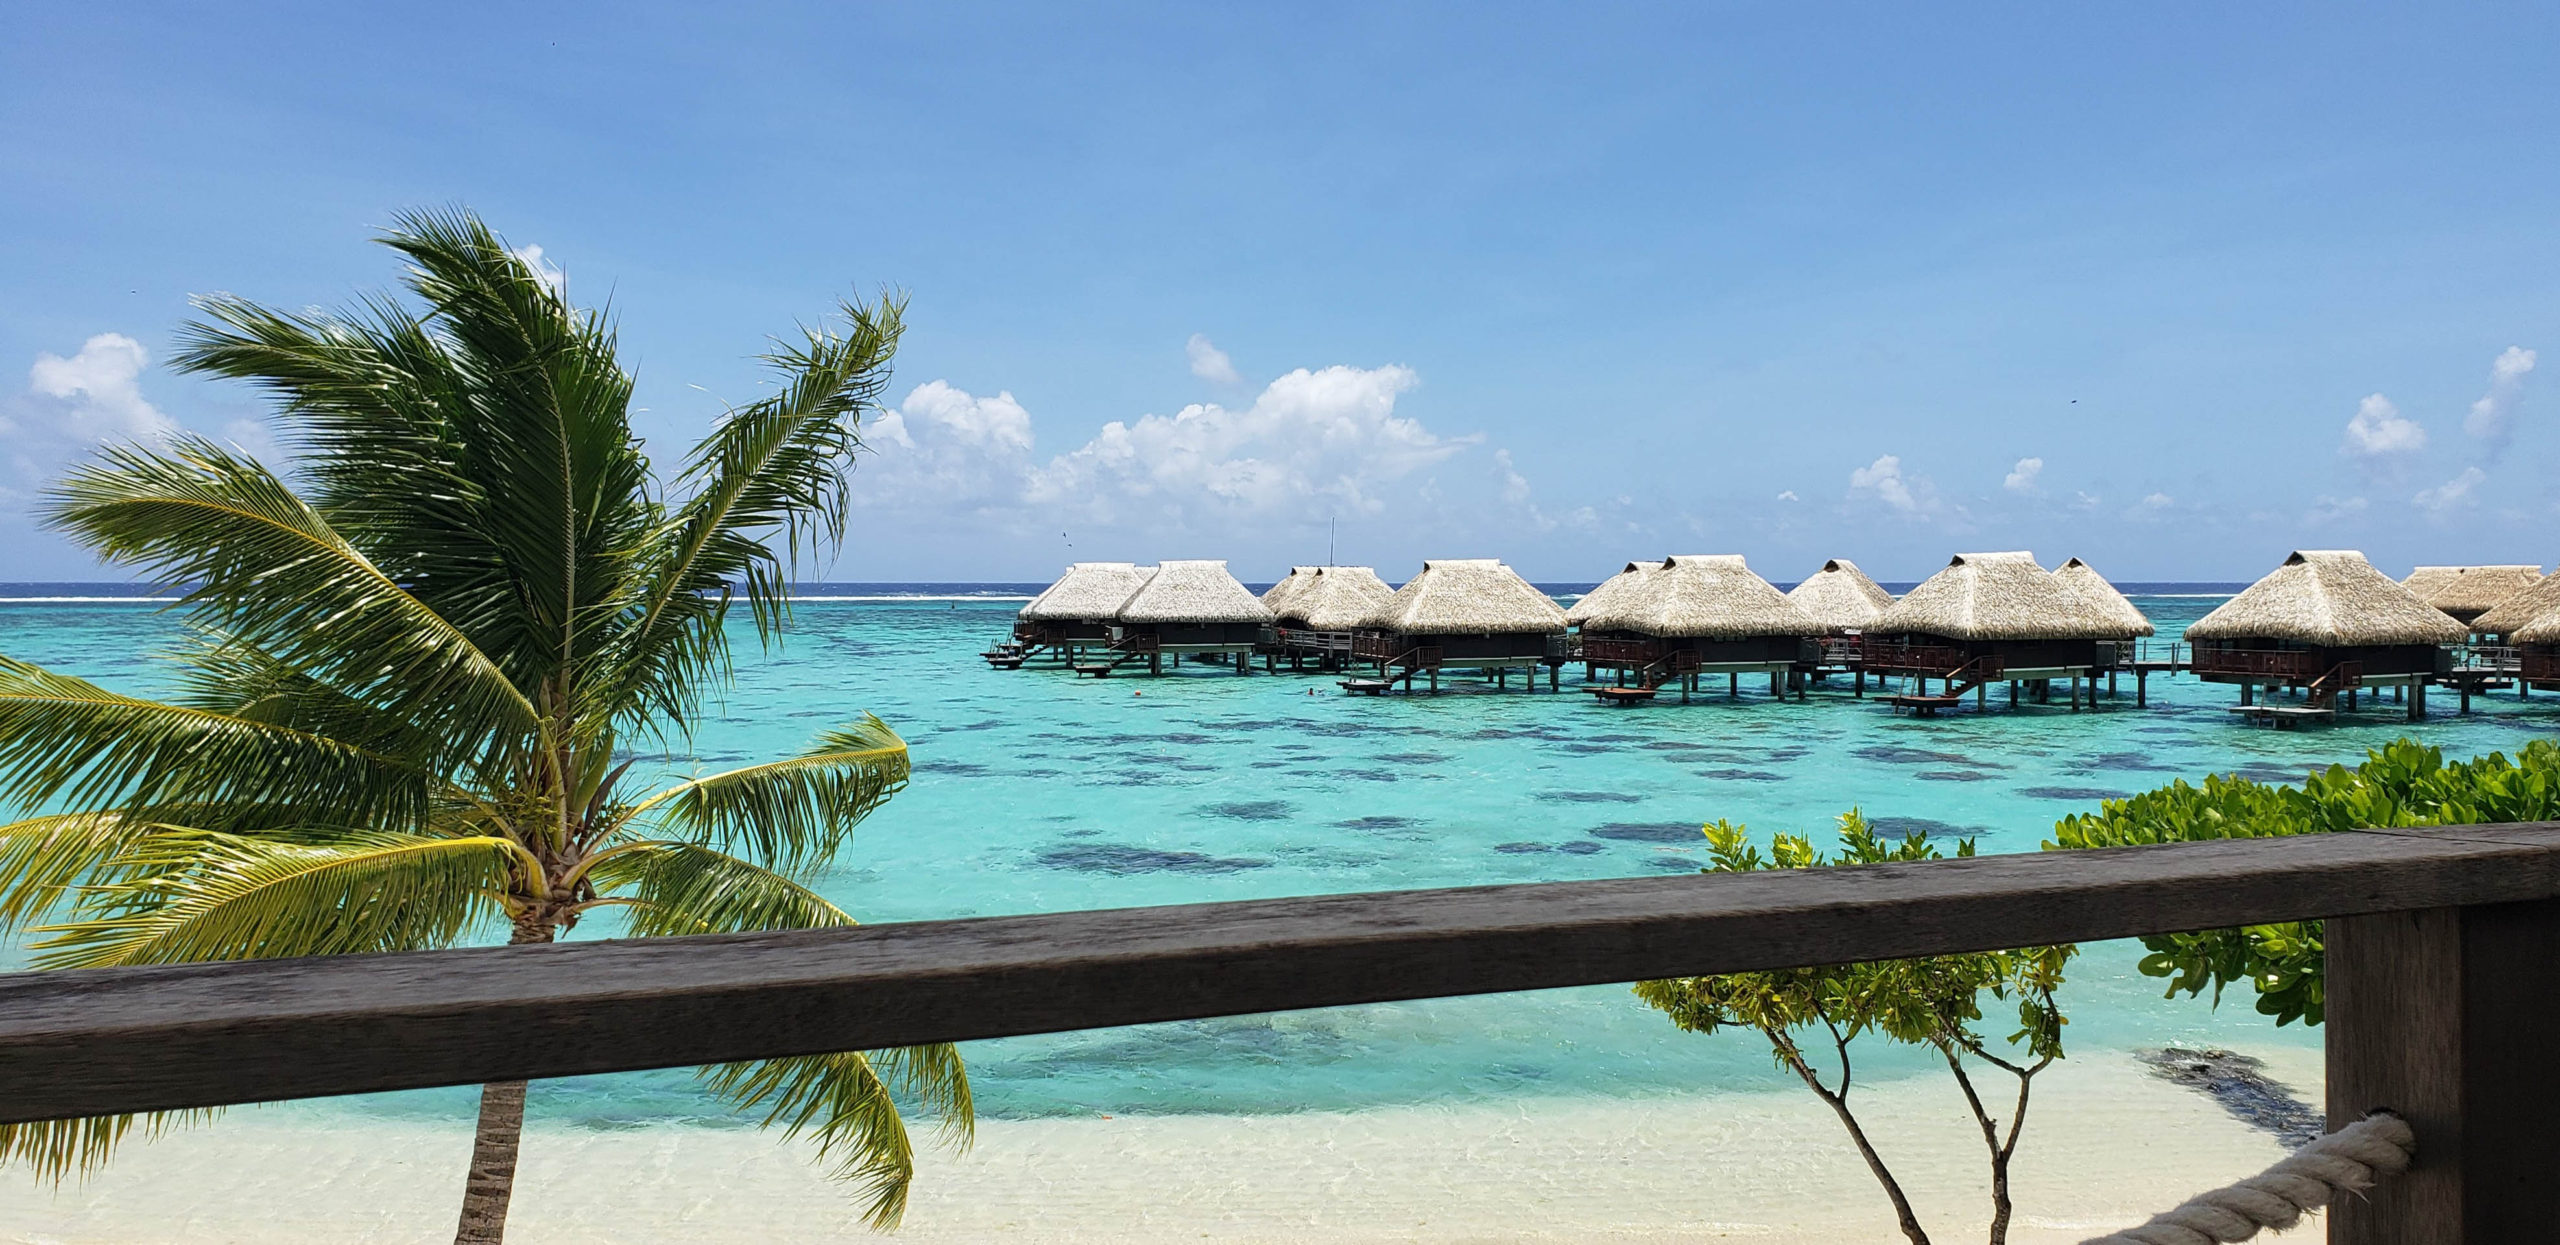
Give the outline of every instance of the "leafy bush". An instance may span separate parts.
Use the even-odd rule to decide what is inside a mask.
[[[2354,770],[2338,765],[2310,774],[2300,787],[2264,784],[2228,776],[2207,776],[2199,786],[2183,781],[2103,805],[2101,812],[2062,819],[2047,850],[2279,836],[2347,830],[2560,819],[2560,744],[2532,740],[2513,761],[2501,752],[2448,765],[2439,749],[2404,738],[2372,751]],[[2146,937],[2142,973],[2170,979],[2169,996],[2210,991],[2217,1005],[2226,986],[2245,980],[2257,992],[2256,1009],[2286,1023],[2321,1024],[2324,998],[2322,926],[2315,920]]]

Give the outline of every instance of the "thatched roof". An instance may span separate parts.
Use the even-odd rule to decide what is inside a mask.
[[[2185,636],[2193,640],[2279,640],[2327,647],[2447,643],[2464,638],[2465,627],[2372,567],[2359,551],[2296,551],[2274,571],[2187,628]]]
[[[1963,641],[2119,638],[2123,627],[2040,566],[2029,552],[1963,553],[1864,626],[1869,635],[1927,634]]]
[[[1283,607],[1295,594],[1311,584],[1316,574],[1323,568],[1312,566],[1296,566],[1291,568],[1288,575],[1261,594],[1260,598],[1265,607],[1277,614],[1283,613]]]
[[[2145,615],[2122,593],[2081,559],[2074,556],[2053,572],[2054,576],[2091,603],[2102,614],[2114,619],[2122,629],[2118,634],[2124,637],[2155,635],[2155,628]]]
[[[1138,624],[1206,624],[1270,622],[1273,612],[1229,573],[1223,560],[1162,560],[1156,574],[1129,596],[1118,612],[1118,622]]]
[[[2482,634],[2515,634],[2526,626],[2560,609],[2560,572],[2555,572],[2529,587],[2517,592],[2471,621],[2469,630]]]
[[[1829,630],[1751,570],[1739,555],[1676,555],[1611,600],[1602,611],[1584,617],[1584,630],[1626,631],[1656,637],[1731,639],[1817,636]]]
[[[1368,567],[1335,566],[1316,568],[1308,583],[1286,602],[1286,607],[1275,611],[1283,618],[1297,620],[1313,631],[1351,631],[1394,596],[1395,589]]]
[[[1157,571],[1155,567],[1139,567],[1127,562],[1089,562],[1072,564],[1063,576],[1018,612],[1022,618],[1043,621],[1092,621],[1113,619],[1127,599]]]
[[[1800,583],[1787,593],[1788,598],[1815,620],[1837,630],[1853,631],[1864,629],[1875,616],[1893,603],[1894,597],[1847,559],[1828,560],[1817,574]]]
[[[2485,565],[2477,566],[2419,566],[2401,584],[2430,605],[2464,622],[2472,620],[2543,580],[2539,565]]]
[[[2546,610],[2538,616],[2510,630],[2507,637],[2511,642],[2519,644],[2549,645],[2560,644],[2560,610]]]
[[[1631,561],[1625,564],[1624,569],[1596,586],[1565,611],[1568,623],[1578,625],[1586,623],[1595,613],[1608,609],[1612,601],[1636,590],[1647,575],[1662,568],[1663,563]]]
[[[1496,559],[1426,561],[1421,571],[1360,625],[1365,628],[1415,635],[1562,633],[1567,626],[1562,608]]]

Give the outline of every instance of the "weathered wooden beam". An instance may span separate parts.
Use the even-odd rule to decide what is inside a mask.
[[[2327,922],[2325,998],[2328,1117],[2333,1129],[2384,1107],[2408,1118],[2420,1142],[2411,1171],[2359,1198],[2342,1199],[2330,1212],[2329,1239],[2336,1245],[2498,1245],[2505,1242],[2560,1240],[2560,1203],[2550,1195],[2551,1174],[2560,1168],[2560,1081],[2550,1062],[2560,1043],[2560,899],[2351,916]]]
[[[882,925],[857,929],[28,974],[0,977],[0,1122],[626,1070],[1292,1009],[1963,951],[2294,919],[2560,897],[2560,823],[2367,832],[1793,872],[1465,888]]]

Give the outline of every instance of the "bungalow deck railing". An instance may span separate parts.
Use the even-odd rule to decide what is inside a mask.
[[[2321,655],[2303,650],[2228,649],[2199,645],[2190,649],[2190,671],[2198,675],[2255,676],[2273,679],[2304,680],[2317,678],[2328,670]]]
[[[1663,655],[1664,644],[1661,640],[1584,636],[1581,647],[1581,660],[1599,665],[1646,666],[1660,660]]]
[[[1868,672],[1924,674],[1931,677],[1944,676],[1966,665],[1972,658],[1963,648],[1947,645],[1919,644],[1867,636],[1862,646],[1861,663]]]
[[[2538,651],[2526,650],[2518,653],[2517,668],[2522,679],[2534,683],[2560,681],[2560,651]]]
[[[2325,917],[2327,1111],[2332,1128],[2388,1107],[2414,1126],[2419,1151],[2411,1171],[2330,1212],[2332,1243],[2560,1240],[2560,1203],[2548,1190],[2560,1162],[2560,1075],[2547,1056],[2560,1042],[2560,822],[2335,833],[1816,870],[1497,886],[890,924],[826,930],[0,975],[0,1123],[620,1071],[1341,1005],[1803,966]]]

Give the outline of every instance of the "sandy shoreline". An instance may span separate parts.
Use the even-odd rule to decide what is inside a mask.
[[[936,1243],[974,1241],[1751,1241],[1775,1244],[1897,1240],[1885,1204],[1827,1112],[1806,1093],[1770,1092],[1635,1101],[1537,1100],[1497,1107],[1399,1108],[1333,1114],[989,1121],[969,1155],[929,1154],[901,1241]],[[468,1140],[467,1124],[368,1122],[323,1131],[285,1111],[243,1111],[216,1126],[129,1151],[110,1172],[56,1196],[15,1177],[0,1186],[0,1242],[56,1245],[239,1241],[448,1241]],[[616,1131],[537,1127],[529,1134],[509,1239],[529,1244],[661,1241],[764,1242],[867,1237],[844,1198],[794,1148],[753,1130],[666,1125]],[[2018,1243],[2071,1242],[2162,1210],[2190,1193],[2260,1168],[2283,1154],[2274,1139],[2234,1121],[2206,1097],[2156,1080],[2121,1052],[2093,1052],[2047,1074],[2020,1159]],[[1863,1110],[1940,1240],[1980,1239],[1980,1143],[1942,1077],[1861,1087]],[[2269,1049],[2270,1072],[2317,1100],[2317,1054]]]

